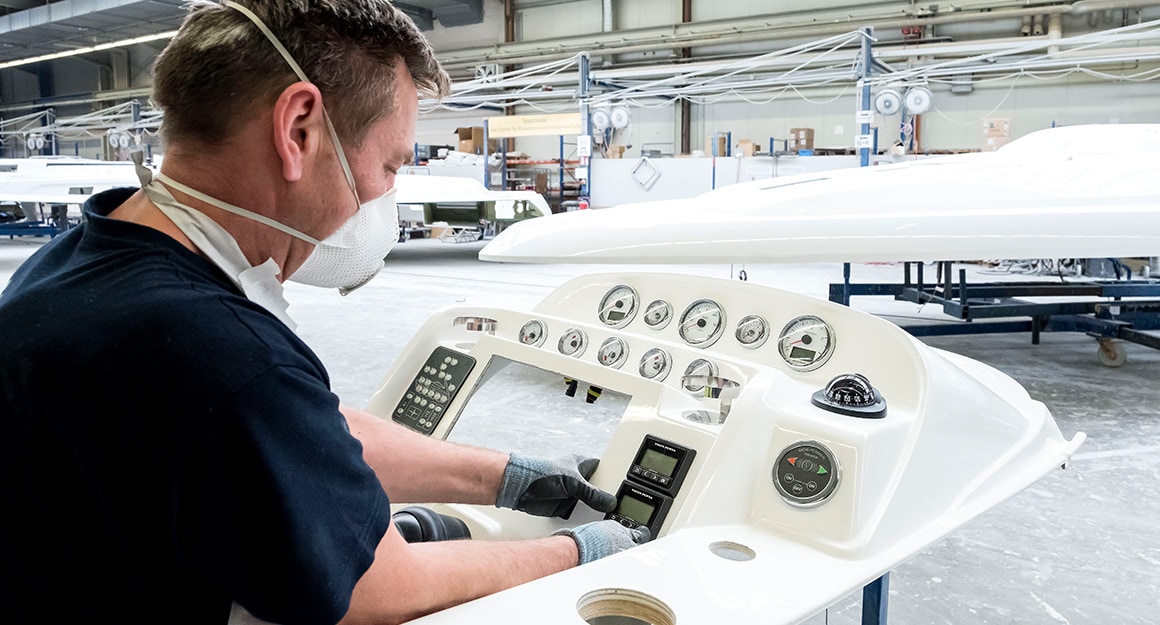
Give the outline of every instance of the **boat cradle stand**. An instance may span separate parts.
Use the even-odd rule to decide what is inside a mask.
[[[1102,364],[1113,367],[1122,365],[1127,357],[1121,341],[1127,341],[1160,350],[1160,334],[1149,333],[1160,329],[1160,279],[1095,280],[1060,282],[999,282],[968,284],[965,270],[960,268],[955,282],[952,262],[941,261],[936,264],[938,272],[934,283],[925,283],[923,262],[904,263],[904,281],[900,283],[851,283],[850,263],[844,264],[843,282],[830,284],[829,297],[831,301],[848,305],[852,296],[893,296],[896,300],[941,305],[943,313],[962,321],[958,323],[898,324],[913,336],[937,336],[1030,331],[1032,344],[1038,344],[1041,331],[1086,332],[1099,342],[1097,356]],[[1028,301],[1026,297],[1048,298],[1052,301]]]

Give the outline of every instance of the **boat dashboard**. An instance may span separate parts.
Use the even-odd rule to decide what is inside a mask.
[[[926,347],[892,324],[855,310],[801,295],[742,282],[672,274],[642,272],[586,275],[564,284],[530,310],[497,306],[460,306],[437,312],[403,351],[366,408],[371,412],[429,436],[549,458],[574,453],[601,459],[591,482],[617,497],[617,508],[606,516],[580,505],[568,519],[540,518],[494,507],[443,505],[431,507],[465,521],[475,541],[532,538],[601,518],[649,528],[654,539],[646,545],[420,619],[424,624],[501,618],[510,623],[597,623],[610,615],[650,622],[798,622],[827,607],[1066,462],[1083,437],[1065,441],[1047,408],[1006,375],[975,361]],[[514,600],[535,608],[513,611]]]

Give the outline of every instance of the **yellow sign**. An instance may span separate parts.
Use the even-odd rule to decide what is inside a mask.
[[[508,116],[488,117],[488,138],[497,138],[560,135],[580,135],[580,113],[576,113]]]

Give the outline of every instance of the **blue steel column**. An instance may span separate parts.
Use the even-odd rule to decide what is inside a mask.
[[[887,573],[864,587],[862,603],[862,625],[884,625],[887,621],[889,574]],[[871,87],[870,83],[873,68],[872,45],[873,27],[867,27],[863,29],[861,80],[862,85],[861,110],[865,113],[871,111]],[[850,263],[845,263],[844,268],[844,304],[849,305],[850,295]],[[860,166],[869,167],[871,147],[862,147],[860,151]],[[870,135],[870,124],[867,120],[861,124],[861,135]],[[876,152],[877,144],[876,137],[873,146]]]
[[[133,124],[134,144],[134,151],[142,145],[141,137],[142,131],[139,125],[141,120],[141,106],[138,100],[134,99],[131,103],[131,112]]]
[[[57,149],[57,138],[55,132],[48,132],[46,138],[46,144],[49,149],[49,154],[54,156],[58,154]],[[56,117],[55,108],[48,108],[46,111],[46,115],[42,123],[42,126],[54,127],[57,120]]]
[[[860,75],[861,91],[860,111],[867,113],[871,111],[871,86],[870,81],[872,74],[872,43],[873,27],[866,27],[862,30],[863,34]],[[842,304],[849,306],[851,295],[850,275],[851,267],[849,263],[845,263],[843,267],[843,287]],[[871,149],[868,145],[859,149],[861,167],[869,167]],[[870,134],[871,130],[869,121],[863,121],[860,126],[860,136],[864,137]]]
[[[483,183],[486,189],[491,189],[490,180],[488,159],[489,129],[488,119],[483,119],[483,145],[482,149],[483,161]]]
[[[579,66],[580,124],[581,135],[591,136],[590,108],[589,100],[590,92],[590,60],[588,52],[580,53]],[[589,182],[591,178],[591,158],[588,157],[588,177],[581,181],[580,198],[589,198]]]
[[[873,27],[863,28],[861,78],[861,112],[866,113],[871,111],[871,86],[870,82],[872,74],[872,43]],[[870,147],[861,147],[860,151],[860,166],[865,167],[870,165]],[[870,135],[870,124],[867,120],[861,124],[860,131],[861,136]]]

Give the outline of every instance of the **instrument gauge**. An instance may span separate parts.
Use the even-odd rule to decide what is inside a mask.
[[[769,324],[763,317],[756,315],[750,315],[745,317],[739,322],[735,332],[735,337],[740,344],[748,348],[755,349],[763,345],[768,339],[770,332]]]
[[[620,328],[630,323],[635,316],[639,305],[639,299],[635,290],[628,285],[619,285],[610,290],[601,300],[598,312],[598,317],[603,324],[615,328]]]
[[[628,347],[625,341],[618,337],[610,337],[602,343],[597,353],[598,362],[603,365],[613,368],[620,368],[628,358]]]
[[[687,378],[691,376],[699,376],[718,377],[718,369],[716,365],[709,361],[704,359],[696,359],[686,368],[683,377]],[[696,383],[684,382],[683,385],[684,389],[692,393],[700,393],[705,389],[705,385]]]
[[[783,329],[778,340],[778,349],[783,360],[792,368],[799,371],[812,371],[824,365],[833,353],[836,337],[830,325],[820,318],[812,315],[804,315],[791,320]]]
[[[667,326],[672,317],[672,306],[667,301],[658,299],[651,302],[645,309],[643,316],[643,320],[648,327],[654,330],[660,330]]]
[[[703,348],[710,346],[718,340],[722,334],[725,327],[725,312],[717,302],[705,298],[694,302],[685,310],[680,319],[679,332],[682,339],[691,346]]]
[[[587,346],[587,338],[584,332],[579,329],[573,328],[566,331],[561,337],[558,342],[558,351],[565,356],[579,357],[583,354]]]
[[[647,351],[640,360],[638,371],[643,378],[659,382],[664,380],[667,376],[671,367],[671,359],[668,353],[659,348],[652,348]]]
[[[547,330],[545,325],[541,320],[533,319],[526,322],[519,331],[518,339],[523,344],[535,347],[542,345],[546,338]]]

